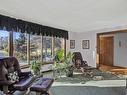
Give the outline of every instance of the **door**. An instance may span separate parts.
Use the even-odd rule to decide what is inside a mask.
[[[100,37],[100,48],[99,61],[100,64],[108,65],[113,66],[113,62],[114,50],[114,40],[113,36],[109,36],[111,37]]]

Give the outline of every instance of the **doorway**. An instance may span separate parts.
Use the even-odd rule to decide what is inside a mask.
[[[99,58],[99,60],[100,64],[104,65],[108,65],[113,66],[114,54],[114,37],[113,36],[107,37],[101,37],[100,35],[100,50],[99,55],[100,53]]]
[[[98,62],[97,66],[100,67],[100,65],[102,65],[113,66],[114,64],[114,36],[110,35],[98,35],[97,38],[97,50],[98,58]]]

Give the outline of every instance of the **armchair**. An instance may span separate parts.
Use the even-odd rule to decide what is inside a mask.
[[[18,60],[14,57],[7,57],[5,58],[0,58],[0,89],[3,90],[3,91],[6,95],[8,92],[12,92],[12,93],[17,90],[18,90],[22,91],[27,90],[27,89],[33,81],[34,79],[32,75],[31,77],[31,72],[22,72],[20,68]],[[15,82],[14,81],[10,81],[7,76],[9,73],[12,73],[16,71],[18,74],[18,76],[19,80]]]
[[[74,67],[78,69],[80,69],[82,67],[88,66],[87,63],[87,61],[84,61],[80,52],[73,52],[74,55],[72,60],[74,64]]]

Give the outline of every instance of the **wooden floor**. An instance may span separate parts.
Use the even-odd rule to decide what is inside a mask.
[[[116,74],[120,74],[127,75],[127,68],[114,66],[102,65],[100,65],[99,69],[102,71],[109,71]]]

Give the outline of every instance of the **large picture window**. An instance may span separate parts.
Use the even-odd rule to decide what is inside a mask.
[[[27,60],[27,34],[26,33],[14,32],[13,33],[13,48],[14,48],[13,52],[13,56],[15,56],[18,60],[21,65],[23,65],[28,63]]]
[[[2,31],[0,29],[0,57],[11,56],[13,56],[17,58],[20,64],[21,65],[25,65],[30,63],[35,60],[44,61],[44,62],[49,61],[47,62],[53,61],[55,55],[57,50],[61,49],[62,48],[63,50],[64,46],[64,40],[61,38],[52,37],[39,35],[33,35],[25,33],[16,32],[12,32]]]
[[[5,31],[0,31],[0,57],[10,56],[9,55],[9,32]]]

